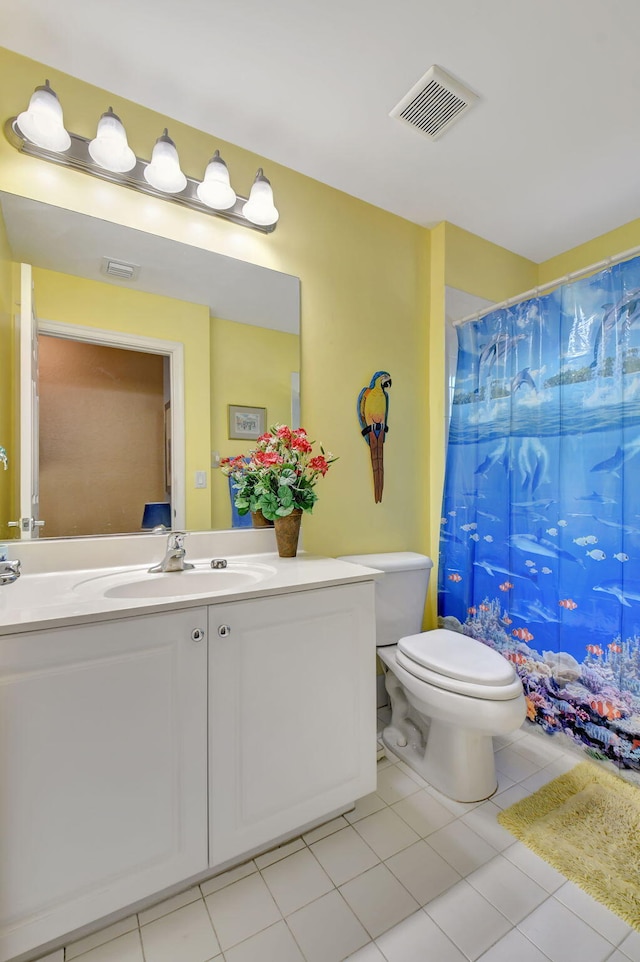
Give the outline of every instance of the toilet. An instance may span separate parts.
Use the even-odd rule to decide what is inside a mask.
[[[506,734],[520,727],[526,715],[526,705],[521,682],[512,665],[496,651],[479,641],[456,631],[438,629],[422,632],[421,627],[432,562],[430,558],[413,552],[386,553],[344,556],[340,559],[384,571],[384,577],[377,581],[375,589],[377,651],[385,671],[385,682],[391,704],[391,721],[382,734],[383,743],[390,752],[401,759],[435,788],[450,798],[463,802],[481,801],[493,795],[497,787],[492,737]]]

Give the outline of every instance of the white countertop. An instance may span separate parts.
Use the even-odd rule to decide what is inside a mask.
[[[256,598],[316,588],[368,581],[380,576],[380,571],[330,558],[317,557],[301,553],[296,558],[282,559],[275,553],[268,552],[249,555],[228,555],[229,566],[235,563],[268,567],[268,572],[263,580],[230,590],[201,592],[196,594],[171,594],[171,585],[182,585],[177,579],[184,577],[180,572],[163,575],[167,593],[161,597],[142,598],[104,597],[98,593],[88,596],[81,586],[90,579],[146,572],[153,561],[143,564],[25,573],[14,583],[0,587],[0,635],[114,619],[130,616],[136,612],[149,613]],[[211,555],[203,558],[191,557],[187,559],[199,569],[210,570]]]

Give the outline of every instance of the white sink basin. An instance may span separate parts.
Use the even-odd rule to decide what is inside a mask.
[[[275,568],[264,564],[230,563],[226,569],[214,569],[203,566],[181,572],[151,573],[145,568],[94,577],[77,583],[73,590],[79,594],[92,597],[135,599],[168,598],[201,595],[215,595],[250,587],[275,574]]]

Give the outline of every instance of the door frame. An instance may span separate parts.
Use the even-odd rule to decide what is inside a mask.
[[[179,342],[79,325],[38,319],[37,333],[55,337],[169,357],[170,381],[172,454],[171,459],[171,484],[172,528],[184,531],[186,523],[185,491],[186,479],[185,426],[184,371],[184,345]]]
[[[20,519],[10,521],[10,526],[18,526],[21,540],[38,539],[40,530],[39,521],[39,405],[37,375],[37,319],[34,303],[32,268],[30,264],[20,263],[20,299],[15,318],[19,331],[18,342],[19,404],[17,409],[19,416],[16,434],[19,439],[19,471],[17,481],[17,509]]]

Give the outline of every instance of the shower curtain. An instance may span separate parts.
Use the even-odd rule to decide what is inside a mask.
[[[458,327],[459,352],[449,436],[441,528],[439,583],[439,624],[478,638],[511,661],[524,683],[528,718],[550,734],[562,731],[596,758],[609,758],[620,767],[640,771],[640,258],[634,259]]]

